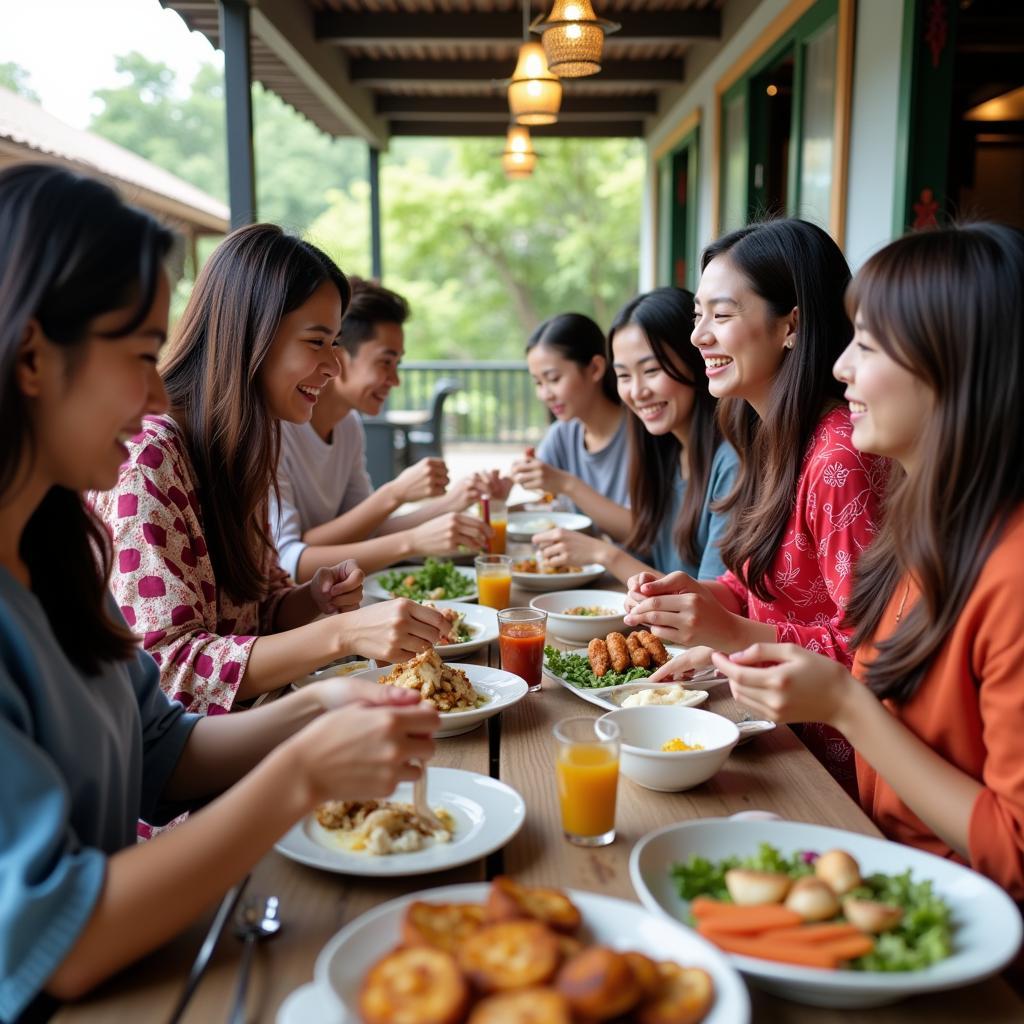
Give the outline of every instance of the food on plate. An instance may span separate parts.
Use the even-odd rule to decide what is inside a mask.
[[[551,646],[545,646],[545,667],[548,672],[563,679],[571,685],[580,688],[603,688],[641,680],[651,675],[654,669],[635,666],[628,667],[625,672],[619,673],[612,670],[606,640],[599,639],[590,642],[587,655],[562,652]],[[604,669],[599,675],[597,668]]]
[[[448,623],[446,632],[442,633],[435,646],[444,646],[465,643],[473,639],[473,632],[471,628],[466,622],[466,614],[450,607],[439,607],[432,601],[422,601],[423,606],[437,610],[445,619]]]
[[[787,856],[763,842],[757,854],[745,858],[731,857],[714,863],[697,855],[670,868],[672,876],[701,933],[728,952],[823,969],[847,968],[864,971],[907,971],[923,969],[952,955],[952,920],[949,906],[934,893],[931,881],[913,881],[910,870],[898,874],[876,873],[863,877],[855,858],[845,851],[834,850],[820,856],[805,850]]]
[[[662,752],[676,752],[701,751],[705,749],[704,745],[695,743],[693,744],[688,743],[680,738],[675,737],[662,744],[661,749]]]
[[[422,568],[409,572],[397,570],[381,574],[378,578],[381,586],[393,597],[403,597],[418,601],[456,599],[470,594],[474,588],[474,580],[460,573],[452,561],[442,561],[427,557]]]
[[[396,664],[391,671],[377,679],[379,684],[418,690],[422,699],[431,702],[442,712],[463,711],[478,708],[487,699],[478,693],[462,670],[443,663],[436,650],[432,647],[407,662]]]
[[[673,684],[665,687],[649,687],[630,694],[620,703],[622,708],[661,705],[667,706],[692,704],[701,695],[706,695],[706,691],[689,690],[678,684]]]
[[[646,668],[650,667],[652,659],[649,653],[640,640],[638,634],[634,631],[627,635],[626,640],[631,662],[634,666]]]
[[[626,639],[621,633],[613,632],[606,635],[605,640],[613,671],[621,673],[631,666],[631,659]]]
[[[584,571],[582,566],[572,565],[552,565],[546,562],[540,563],[534,558],[513,562],[511,568],[514,573],[551,575],[574,573],[580,573]]]
[[[661,640],[648,630],[642,630],[637,632],[638,639],[650,655],[654,664],[659,667],[664,664],[669,660],[669,655],[664,645]]]
[[[516,523],[516,534],[528,534],[532,535],[554,529],[557,524],[554,519],[539,516],[529,519],[522,520]]]
[[[598,606],[575,606],[562,610],[559,614],[571,616],[584,617],[602,617],[617,616],[622,614],[621,608],[619,610]]]
[[[360,988],[359,1007],[364,1024],[597,1024],[614,1019],[623,1024],[700,1024],[716,998],[712,980],[705,971],[668,961],[658,962],[641,953],[585,944],[576,934],[585,922],[567,894],[561,890],[524,886],[502,875],[493,881],[485,904],[433,904],[421,901],[409,904],[403,917],[399,948],[378,960],[368,971]]]
[[[362,801],[329,801],[316,808],[316,819],[320,826],[331,833],[331,838],[337,845],[350,852],[363,852],[378,856],[419,851],[429,839],[439,843],[450,843],[455,822],[444,808],[435,808],[435,814],[445,827],[440,829],[417,814],[411,804],[391,801],[366,800]]]
[[[600,678],[606,674],[611,665],[610,653],[608,649],[606,641],[599,638],[595,638],[589,641],[587,659],[594,675]]]

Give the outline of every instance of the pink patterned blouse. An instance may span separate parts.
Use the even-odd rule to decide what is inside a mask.
[[[129,459],[122,467],[116,489],[89,496],[112,536],[116,556],[110,587],[129,625],[143,637],[143,646],[160,665],[162,690],[189,710],[210,715],[230,710],[257,636],[273,632],[277,605],[293,586],[275,558],[267,560],[268,596],[259,602],[236,603],[217,584],[205,541],[195,478],[181,431],[169,416],[145,417],[143,432],[129,442]]]
[[[854,654],[849,648],[850,632],[843,628],[842,620],[852,588],[854,564],[876,535],[890,467],[889,460],[859,452],[852,444],[852,425],[845,405],[824,416],[805,454],[797,486],[795,505],[771,571],[771,586],[777,597],[765,603],[752,593],[729,571],[719,578],[738,598],[742,614],[754,621],[774,625],[778,643],[795,643],[849,666]],[[853,750],[838,731],[818,723],[807,723],[799,730],[806,745],[851,795],[857,796]]]

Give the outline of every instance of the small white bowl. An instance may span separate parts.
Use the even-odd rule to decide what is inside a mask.
[[[597,590],[567,590],[545,594],[534,598],[530,602],[530,606],[548,612],[547,630],[549,634],[568,642],[584,644],[597,637],[604,638],[609,632],[624,632],[625,593]],[[581,606],[615,609],[615,614],[600,616],[567,615],[564,610]]]
[[[534,535],[558,528],[581,532],[591,527],[593,521],[587,516],[577,513],[549,511],[510,512],[507,522],[507,534],[510,539],[529,541]]]
[[[620,745],[620,770],[622,774],[644,788],[664,792],[675,792],[689,789],[708,780],[720,769],[739,740],[739,731],[736,725],[722,716],[690,707],[664,706],[644,706],[613,711],[601,717],[615,721],[621,730]],[[705,749],[696,751],[661,751],[662,745],[675,737],[691,744],[701,744]]]

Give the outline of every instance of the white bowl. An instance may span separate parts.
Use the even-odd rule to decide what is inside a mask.
[[[736,725],[720,715],[690,707],[670,706],[643,706],[615,710],[601,717],[613,721],[620,727],[620,772],[642,787],[663,792],[675,792],[689,789],[706,781],[720,769],[739,740],[739,731]],[[675,737],[687,743],[701,745],[706,749],[694,751],[661,751],[662,745]]]
[[[1021,915],[1008,895],[991,881],[965,867],[905,845],[842,830],[795,822],[755,820],[735,821],[718,818],[686,821],[652,832],[637,842],[630,856],[630,878],[643,905],[673,921],[689,919],[689,903],[681,898],[670,874],[671,865],[698,855],[714,862],[730,856],[745,857],[756,853],[760,843],[769,843],[787,856],[799,850],[819,852],[842,848],[858,861],[862,874],[898,874],[910,869],[914,881],[931,880],[934,892],[950,906],[954,925],[952,956],[925,969],[905,972],[831,971],[779,963],[733,954],[729,958],[755,985],[789,999],[814,1006],[867,1007],[887,1004],[914,994],[966,986],[994,974],[1010,962],[1021,944]],[[985,1018],[984,1010],[979,1006],[977,1021]]]
[[[594,638],[604,638],[609,632],[625,632],[625,593],[597,590],[567,590],[545,594],[534,598],[530,602],[531,607],[548,612],[547,629],[549,634],[567,642],[583,644]],[[565,609],[586,606],[615,609],[615,614],[602,616],[564,615]]]
[[[513,567],[512,576],[513,584],[522,589],[537,592],[548,592],[580,587],[592,582],[604,574],[606,570],[604,566],[598,563],[587,563],[581,567],[581,572],[563,573],[540,573],[518,572]],[[514,563],[522,560],[514,558]]]
[[[558,528],[575,531],[582,531],[591,527],[592,521],[589,517],[576,513],[549,511],[510,512],[507,523],[507,533],[510,538],[517,540],[530,540],[534,535]]]
[[[622,950],[636,950],[658,960],[670,959],[684,965],[701,967],[713,977],[716,999],[701,1024],[748,1024],[750,1017],[749,995],[742,981],[722,953],[692,930],[653,914],[635,903],[584,891],[566,890],[583,916],[582,934],[595,942]],[[351,1022],[359,1021],[358,996],[363,979],[371,966],[399,943],[401,920],[409,903],[421,900],[438,903],[485,902],[489,889],[488,883],[471,883],[433,888],[394,899],[352,921],[328,942],[317,958],[314,971],[315,983],[336,1014]]]

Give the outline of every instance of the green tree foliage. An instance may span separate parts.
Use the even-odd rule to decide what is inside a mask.
[[[0,88],[4,88],[36,103],[40,102],[40,97],[29,84],[30,76],[27,70],[14,62],[0,62]]]

